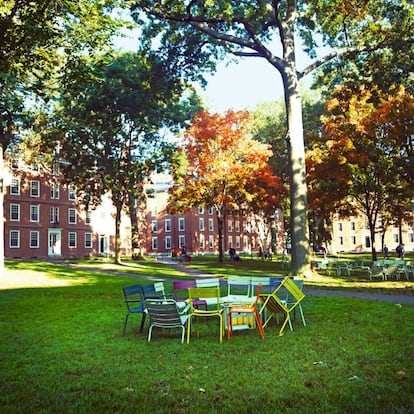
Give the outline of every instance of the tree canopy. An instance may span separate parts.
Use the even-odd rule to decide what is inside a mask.
[[[406,0],[398,3],[392,0],[382,0],[379,5],[377,0],[366,0],[362,2],[344,2],[340,0],[286,0],[253,2],[248,0],[232,1],[220,1],[170,0],[166,2],[155,2],[147,0],[140,0],[133,3],[133,16],[147,28],[143,31],[148,47],[153,47],[155,38],[159,50],[170,63],[172,70],[178,70],[184,76],[198,79],[204,70],[214,69],[216,59],[228,53],[241,57],[257,57],[265,59],[280,73],[284,86],[287,122],[287,132],[286,137],[289,161],[289,169],[292,245],[292,272],[301,274],[310,273],[307,226],[307,195],[302,113],[299,80],[316,69],[345,55],[355,57],[355,53],[370,52],[383,48],[402,50],[407,42],[412,41],[411,31],[413,8]],[[320,34],[323,43],[331,47],[332,51],[313,62],[301,71],[296,68],[297,34],[303,43],[303,47],[314,59],[316,55],[315,34]],[[403,26],[399,20],[401,16],[406,20]],[[141,12],[146,13],[143,20]]]
[[[169,205],[169,210],[173,212],[180,211],[199,206],[213,207],[217,214],[218,222],[220,262],[223,260],[222,232],[224,220],[228,212],[240,209],[259,211],[270,207],[275,208],[280,206],[280,195],[284,193],[284,188],[279,178],[273,175],[272,169],[267,162],[272,153],[269,146],[252,139],[249,129],[249,118],[248,113],[243,111],[235,112],[230,110],[223,115],[200,112],[185,133],[183,145],[183,151],[186,155],[186,170],[173,188]]]

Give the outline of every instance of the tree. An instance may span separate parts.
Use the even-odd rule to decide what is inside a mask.
[[[181,180],[177,180],[172,190],[169,205],[169,212],[181,211],[198,206],[213,207],[216,213],[218,222],[218,237],[219,261],[223,263],[223,226],[228,211],[240,208],[245,206],[256,211],[262,211],[270,206],[274,208],[279,206],[279,196],[284,190],[278,177],[274,176],[270,167],[267,162],[271,154],[269,146],[252,139],[248,129],[248,113],[229,111],[223,115],[204,112],[199,113],[186,133],[183,148],[186,154],[186,172],[181,175]]]
[[[374,87],[371,91],[362,86],[356,94],[351,88],[344,87],[337,90],[334,97],[327,104],[329,115],[323,119],[325,124],[322,139],[314,142],[315,146],[308,154],[308,164],[311,208],[315,211],[318,217],[327,217],[334,212],[348,216],[358,211],[364,214],[368,222],[371,238],[372,258],[376,261],[375,233],[377,220],[382,217],[384,225],[392,219],[402,219],[414,190],[412,175],[414,167],[414,160],[410,152],[413,144],[414,130],[414,98],[401,87],[391,94],[383,92]]]
[[[111,55],[102,57],[101,62],[88,66],[93,79],[73,83],[64,91],[54,116],[55,123],[47,133],[49,137],[49,146],[54,147],[57,138],[61,143],[60,156],[66,160],[65,177],[77,185],[87,207],[92,207],[99,202],[103,194],[109,192],[116,210],[115,221],[115,261],[120,263],[120,223],[122,210],[128,206],[131,220],[133,248],[138,255],[139,247],[137,208],[144,198],[143,185],[153,171],[167,163],[173,146],[169,136],[164,131],[177,129],[193,116],[194,111],[199,109],[197,102],[191,95],[188,100],[181,99],[184,89],[179,79],[168,76],[161,61],[154,55],[139,55],[135,53],[126,53],[112,57]]]
[[[97,49],[107,47],[111,37],[120,26],[120,21],[111,14],[115,7],[126,7],[125,2],[114,0],[80,0],[76,2],[70,1],[42,0],[33,1],[27,0],[3,0],[0,4],[0,175],[0,216],[3,217],[3,154],[13,140],[31,119],[28,115],[30,107],[41,102],[46,103],[55,97],[58,90],[57,78],[66,73],[81,75],[76,69],[79,62],[85,60]],[[4,241],[3,220],[0,221],[0,274],[4,272]]]
[[[345,54],[374,50],[385,45],[389,38],[392,45],[400,49],[407,40],[412,41],[409,25],[401,25],[398,15],[409,21],[413,8],[406,2],[397,3],[392,0],[383,0],[378,8],[378,0],[367,0],[357,4],[340,0],[318,1],[283,0],[273,1],[220,1],[172,0],[164,2],[155,2],[148,0],[139,0],[133,7],[133,16],[143,24],[148,23],[143,38],[149,39],[147,45],[152,46],[152,38],[156,37],[161,44],[160,52],[170,60],[172,70],[178,70],[186,76],[200,77],[200,70],[214,69],[214,60],[228,53],[241,57],[259,57],[267,60],[280,74],[283,82],[287,120],[286,140],[288,149],[289,163],[292,252],[291,271],[296,274],[310,274],[307,226],[307,197],[301,97],[299,87],[299,80],[320,66]],[[298,70],[296,63],[297,42],[296,35],[301,37],[306,51],[315,59],[315,35],[320,32],[325,43],[335,49],[324,57],[316,60],[302,71]],[[398,29],[404,28],[403,32],[399,31],[398,43],[395,35],[390,38],[388,28],[398,24]],[[279,41],[280,49],[273,48],[275,39]],[[140,11],[145,12],[147,20],[141,19]]]

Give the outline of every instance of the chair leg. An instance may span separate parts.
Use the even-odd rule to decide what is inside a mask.
[[[124,323],[123,331],[122,336],[125,336],[126,329],[127,323],[129,317],[129,313],[127,313]]]
[[[142,333],[143,331],[144,326],[146,317],[146,313],[144,311],[142,314],[142,318],[140,327],[140,331],[138,332]]]
[[[256,311],[254,314],[256,322],[257,327],[259,331],[261,338],[264,339],[264,329],[261,322],[259,314]]]
[[[230,311],[227,314],[227,336],[229,341],[232,335],[232,324],[231,320],[232,314]]]

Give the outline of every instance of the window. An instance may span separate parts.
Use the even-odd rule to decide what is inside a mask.
[[[214,235],[209,235],[209,247],[210,249],[214,248]]]
[[[204,207],[199,207],[198,210],[199,215],[200,214],[204,214]]]
[[[36,180],[32,180],[30,183],[30,193],[31,197],[39,197],[40,195],[40,181]]]
[[[152,216],[156,216],[157,214],[157,205],[154,203],[151,207],[151,214]]]
[[[20,221],[20,204],[10,204],[10,221]]]
[[[89,211],[85,211],[85,224],[90,225],[91,223],[91,213]]]
[[[20,179],[18,178],[13,178],[11,179],[10,190],[10,194],[15,195],[20,195]]]
[[[351,223],[350,221],[350,227],[351,231],[355,231],[356,227],[355,224],[356,223],[352,221]]]
[[[59,163],[57,162],[53,162],[52,167],[52,173],[54,176],[58,176],[60,172],[60,170]]]
[[[204,218],[200,217],[199,220],[199,229],[200,231],[204,231],[205,227],[204,226]]]
[[[68,223],[71,224],[76,224],[77,222],[77,218],[76,209],[72,208],[69,208],[68,211]]]
[[[20,231],[18,230],[11,230],[9,234],[9,247],[12,248],[20,248]]]
[[[165,249],[171,249],[171,236],[166,236],[165,239]]]
[[[157,232],[158,228],[158,225],[157,220],[152,220],[151,224],[151,228],[152,230],[150,231],[154,232],[152,233]]]
[[[240,222],[241,221],[237,220],[235,222],[235,231],[238,233],[240,233]]]
[[[30,221],[33,222],[39,222],[40,213],[39,215],[40,208],[39,205],[31,205],[30,208]]]
[[[69,232],[68,235],[68,247],[71,248],[76,248],[77,246],[77,233],[75,232]]]
[[[39,165],[36,161],[35,163],[31,164],[31,171],[34,172],[39,172]]]
[[[342,232],[343,228],[342,223],[340,222],[337,223],[338,231],[341,232]]]
[[[214,231],[214,221],[211,217],[210,219],[209,217],[208,222],[209,231]]]
[[[30,248],[39,248],[39,231],[30,231]]]
[[[179,227],[179,231],[184,231],[185,229],[185,222],[184,218],[179,218],[178,221]]]
[[[68,199],[71,200],[76,200],[76,192],[75,185],[69,185],[68,188]]]
[[[231,232],[233,231],[233,224],[232,220],[229,220],[228,223],[228,231]]]
[[[199,245],[200,249],[204,249],[205,245],[205,238],[204,234],[200,234]]]
[[[414,233],[408,233],[408,240],[411,244],[412,243],[414,242]]]
[[[343,246],[343,238],[341,235],[338,239],[338,244],[341,246]]]
[[[185,246],[185,236],[181,235],[179,237],[179,247],[180,249]]]
[[[356,237],[355,236],[351,236],[351,241],[352,245],[356,245]]]
[[[152,248],[153,250],[157,250],[158,248],[158,239],[157,237],[153,237],[152,240]]]
[[[90,232],[86,233],[85,232],[84,239],[84,244],[85,248],[91,248],[93,247],[92,240],[92,233],[88,233]]]
[[[19,159],[17,158],[12,158],[10,161],[11,170],[12,169],[16,170],[19,169]]]
[[[59,222],[59,207],[51,207],[50,210],[50,223],[58,224]]]
[[[50,198],[53,199],[59,199],[60,195],[60,187],[58,183],[52,182],[50,185]]]
[[[393,239],[395,243],[399,243],[399,238],[398,234],[393,234]]]
[[[240,236],[236,236],[236,248],[239,249],[241,245],[240,240]]]
[[[208,212],[209,215],[213,215],[214,209],[213,211],[213,207],[209,207]]]
[[[165,230],[166,232],[170,232],[171,230],[171,219],[166,219],[165,222]]]
[[[369,236],[365,236],[365,246],[366,248],[370,248],[371,247],[371,243],[370,238]]]
[[[232,236],[228,236],[228,243],[227,243],[229,248],[233,247],[233,241]]]

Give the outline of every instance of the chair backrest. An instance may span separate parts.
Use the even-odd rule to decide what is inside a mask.
[[[212,277],[212,278],[195,279],[196,285],[196,287],[200,288],[213,287],[220,287],[220,280],[221,279]]]
[[[188,298],[188,288],[195,288],[196,284],[195,280],[181,280],[177,281],[173,281],[173,286],[174,296],[176,301],[180,301],[187,300]]]
[[[191,313],[196,309],[193,305],[193,299],[216,299],[212,305],[216,306],[217,311],[220,311],[221,307],[220,302],[220,287],[207,287],[201,288],[195,287],[197,288],[188,288],[188,298],[189,298]]]
[[[147,310],[150,317],[150,324],[155,325],[159,327],[174,327],[183,325],[182,321],[180,317],[176,302],[172,299],[145,299],[145,305]]]
[[[260,284],[262,285],[261,289],[262,293],[265,289],[266,290],[270,293],[271,286],[270,281],[270,277],[251,277],[250,279],[251,285],[251,287],[250,292],[251,296],[257,296],[257,288]]]
[[[156,292],[154,284],[145,284],[147,285],[142,285],[142,291],[144,299],[151,298],[159,298],[160,295]]]
[[[160,296],[164,298],[166,297],[165,289],[164,284],[163,282],[155,282],[154,285],[154,287],[156,295]]]
[[[293,280],[287,277],[282,283],[288,292],[289,304],[295,304],[295,305],[301,302],[305,297],[305,295],[302,290],[303,286],[303,280],[302,282],[301,280],[302,284],[298,283],[296,283],[300,281]]]
[[[239,295],[251,296],[250,295],[251,279],[248,277],[233,276],[229,276],[227,280],[227,292],[228,296],[232,295],[236,293]]]
[[[132,307],[136,308],[141,306],[143,310],[144,308],[144,299],[142,285],[131,285],[133,286],[129,286],[123,287],[123,292],[126,305],[129,311]]]

